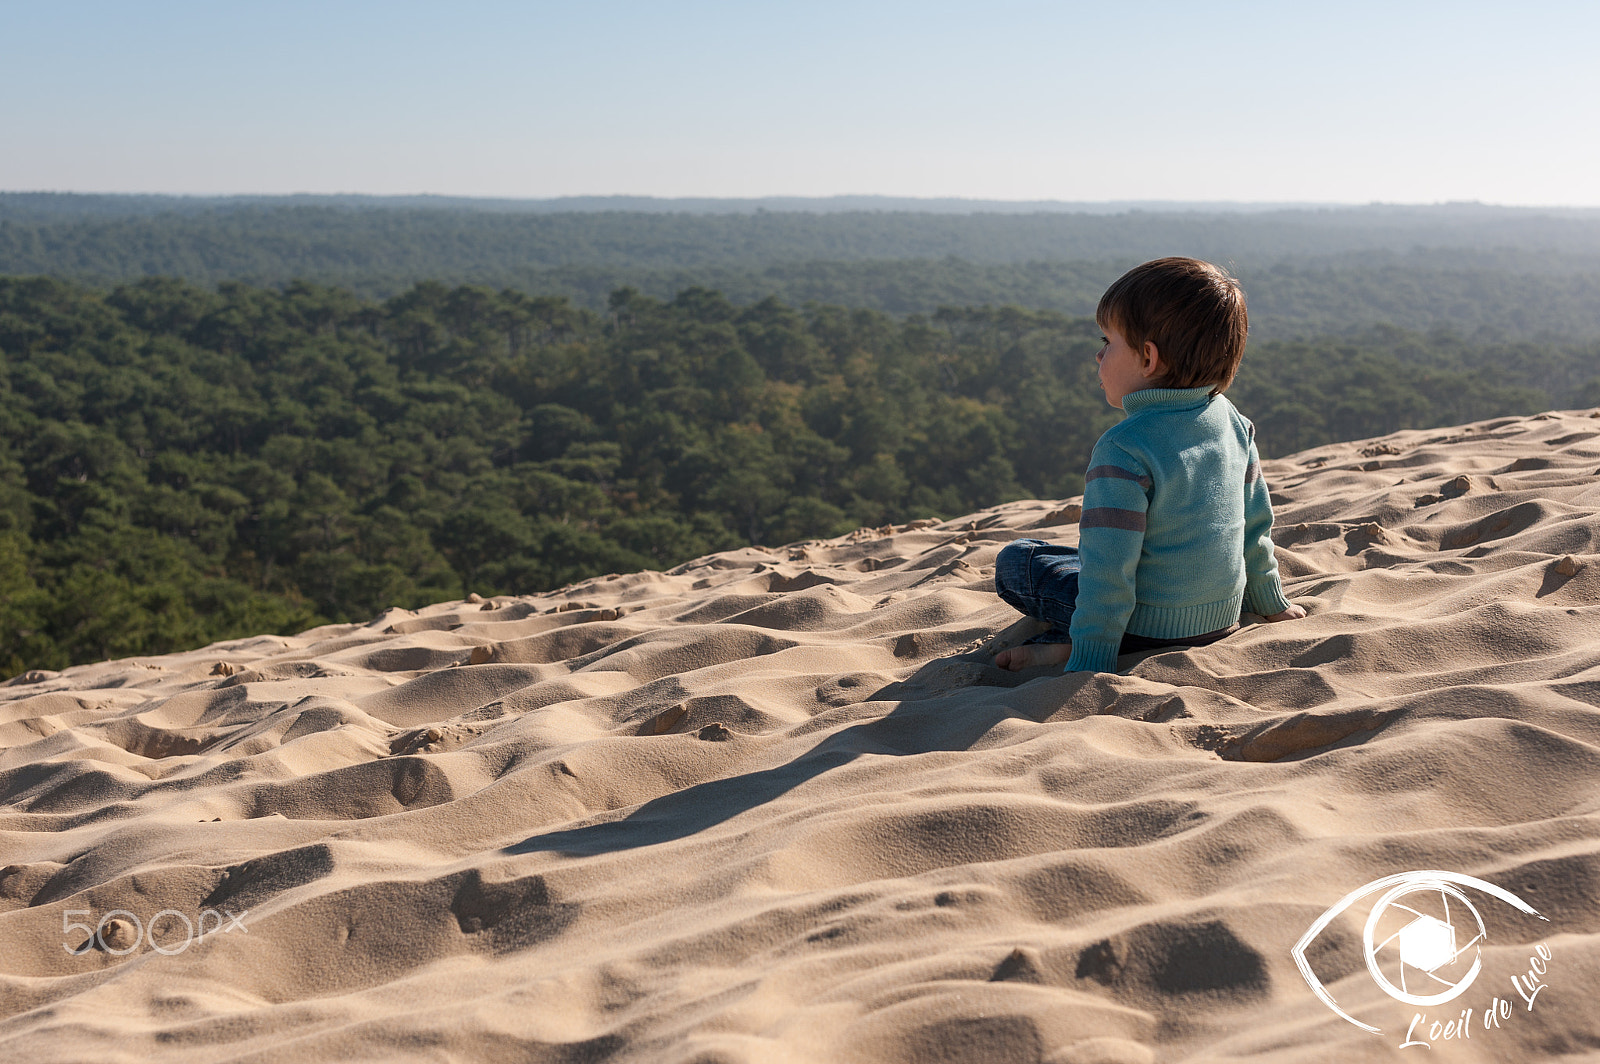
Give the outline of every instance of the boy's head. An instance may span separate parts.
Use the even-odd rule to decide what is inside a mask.
[[[1213,264],[1190,258],[1170,257],[1143,263],[1123,275],[1106,290],[1097,307],[1096,322],[1114,329],[1136,351],[1143,350],[1146,342],[1153,342],[1168,372],[1152,386],[1170,388],[1190,388],[1210,385],[1214,395],[1227,390],[1243,358],[1249,321],[1244,295],[1238,282]]]

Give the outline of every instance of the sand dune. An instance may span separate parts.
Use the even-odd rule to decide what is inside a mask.
[[[1427,1052],[1399,1045],[1471,1007],[1470,1025],[1439,1033],[1429,1060],[1596,1060],[1600,1025],[1600,417],[1583,410],[1335,445],[1265,464],[1277,511],[1280,566],[1306,620],[1252,625],[1208,648],[1123,657],[1120,676],[999,671],[989,656],[1035,631],[992,594],[993,556],[1020,533],[1075,542],[1076,500],[1016,502],[952,521],[863,531],[836,540],[713,555],[672,570],[598,578],[550,595],[392,610],[370,622],[15,678],[0,695],[0,1056],[15,1061],[249,1060],[875,1062],[1383,1061]],[[1309,967],[1361,1029],[1318,1000],[1289,952],[1322,912],[1365,883],[1428,868],[1473,876],[1527,901],[1538,917],[1472,893],[1484,930],[1477,981],[1451,1003],[1414,1007],[1384,993],[1366,970],[1358,909],[1337,918],[1307,952]],[[1545,947],[1532,1010],[1515,991]]]

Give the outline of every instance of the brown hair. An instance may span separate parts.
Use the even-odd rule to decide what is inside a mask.
[[[1102,327],[1111,326],[1137,351],[1142,351],[1146,341],[1153,341],[1168,371],[1154,386],[1169,388],[1191,388],[1211,384],[1213,396],[1229,387],[1243,357],[1249,323],[1245,298],[1238,281],[1215,265],[1191,258],[1169,257],[1145,262],[1124,274],[1108,288],[1097,305],[1096,320]]]

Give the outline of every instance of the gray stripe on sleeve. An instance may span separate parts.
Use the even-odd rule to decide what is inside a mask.
[[[1262,473],[1259,462],[1251,461],[1247,466],[1244,475],[1244,482],[1248,484],[1262,477]]]
[[[1141,532],[1146,529],[1146,514],[1141,511],[1109,507],[1095,507],[1083,511],[1080,521],[1080,529],[1099,528],[1111,528]]]
[[[1153,482],[1150,477],[1137,474],[1121,467],[1107,464],[1090,468],[1085,475],[1085,482],[1101,478],[1123,479],[1136,482],[1142,487],[1149,488]]]

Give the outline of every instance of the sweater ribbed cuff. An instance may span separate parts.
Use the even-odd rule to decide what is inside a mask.
[[[1291,606],[1282,589],[1281,583],[1276,577],[1254,578],[1248,581],[1244,601],[1249,610],[1262,616],[1271,616],[1286,610]]]
[[[1117,670],[1117,661],[1120,642],[1074,641],[1070,658],[1064,667],[1063,672],[1085,671],[1115,673]]]

